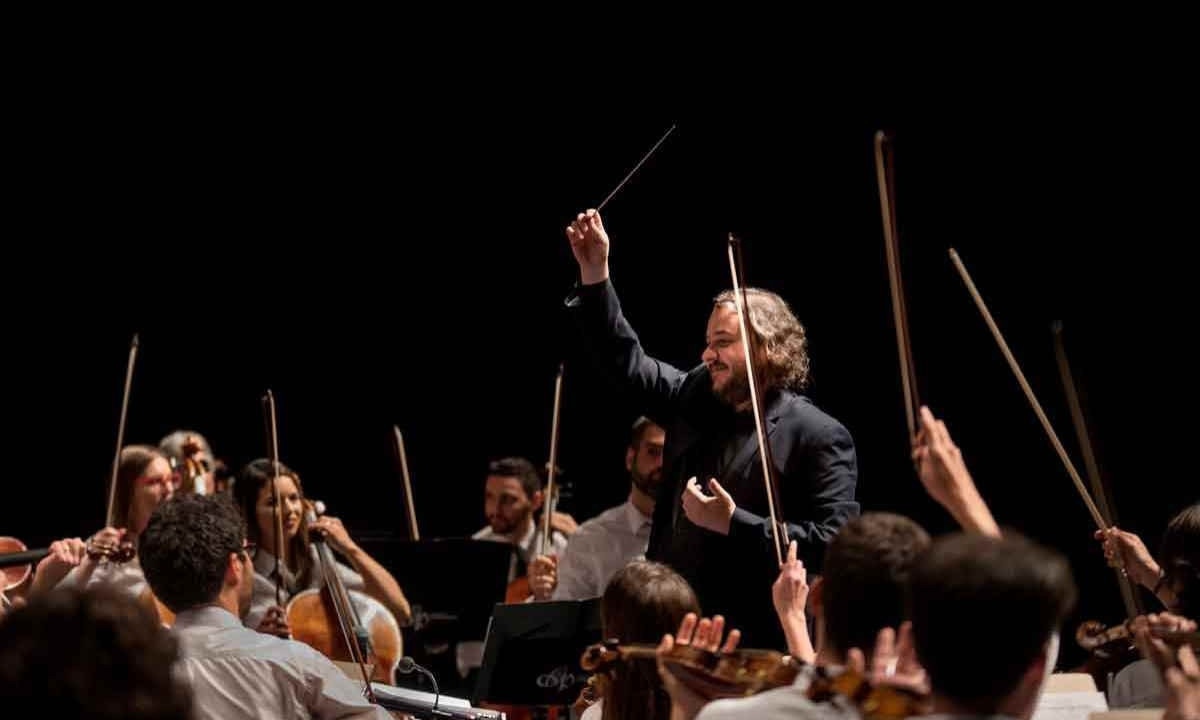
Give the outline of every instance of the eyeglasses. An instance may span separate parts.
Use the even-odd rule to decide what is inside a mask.
[[[174,489],[178,489],[181,484],[181,476],[177,471],[164,476],[141,476],[135,481],[140,485],[149,486],[156,485],[169,486]]]
[[[252,562],[256,551],[259,546],[255,543],[245,541],[240,547],[232,551],[238,555],[239,559],[241,559],[244,553],[245,561],[243,562]]]

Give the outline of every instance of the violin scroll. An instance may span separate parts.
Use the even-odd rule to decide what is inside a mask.
[[[87,544],[87,555],[93,560],[106,560],[111,563],[121,564],[133,560],[136,555],[136,549],[131,541],[125,539],[115,542],[92,537]]]

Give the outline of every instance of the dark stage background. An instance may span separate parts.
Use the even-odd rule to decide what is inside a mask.
[[[882,126],[896,133],[898,204],[916,364],[924,400],[947,421],[997,519],[1069,554],[1083,593],[1078,618],[1119,619],[1119,595],[1093,539],[1088,515],[945,254],[957,246],[1068,448],[1079,458],[1054,363],[1050,323],[1061,319],[1105,475],[1113,485],[1120,519],[1154,545],[1168,516],[1200,495],[1188,454],[1194,442],[1191,330],[1196,142],[1181,101],[1146,89],[999,90],[929,101],[794,88],[676,91],[648,102],[619,98],[604,89],[551,96],[497,72],[380,88],[364,82],[319,75],[311,85],[103,77],[83,69],[63,82],[36,88],[11,110],[20,129],[9,134],[4,334],[10,464],[0,529],[38,547],[57,537],[90,534],[101,526],[129,337],[142,334],[126,438],[151,443],[178,426],[198,429],[235,465],[264,454],[259,397],[270,386],[279,398],[282,457],[358,536],[403,535],[402,496],[390,443],[393,422],[405,431],[423,537],[464,535],[482,527],[482,475],[488,458],[511,453],[546,460],[555,367],[567,360],[560,461],[573,492],[567,508],[582,520],[624,496],[623,442],[637,410],[609,391],[578,354],[560,304],[577,275],[562,229],[576,211],[599,202],[672,121],[679,130],[606,209],[613,279],[648,352],[684,367],[698,362],[710,298],[729,282],[723,240],[731,229],[745,238],[748,280],[782,293],[810,331],[815,402],[848,425],[858,445],[863,508],[907,513],[938,532],[952,524],[922,492],[909,464],[872,159],[871,134]]]

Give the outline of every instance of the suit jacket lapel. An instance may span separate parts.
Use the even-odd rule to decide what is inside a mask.
[[[739,478],[748,476],[751,462],[761,462],[758,458],[758,448],[757,431],[754,430],[738,451],[723,474],[722,484],[728,487],[732,484],[731,478]],[[767,429],[767,441],[769,442],[787,403],[787,399],[783,393],[776,393],[765,412]]]

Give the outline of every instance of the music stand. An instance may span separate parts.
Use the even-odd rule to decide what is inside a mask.
[[[485,636],[493,604],[505,596],[513,548],[510,544],[463,538],[447,538],[418,541],[398,540],[361,541],[368,553],[393,574],[413,609],[413,628],[418,634],[433,633],[447,641],[480,640]]]
[[[413,625],[405,630],[405,652],[437,675],[444,692],[466,695],[469,691],[455,669],[455,646],[462,642],[481,642],[485,636],[493,604],[504,599],[513,552],[511,544],[463,538],[447,538],[416,541],[389,539],[359,540],[366,551],[392,573],[409,601],[413,614]],[[395,678],[398,685],[427,689],[422,676],[415,674]]]
[[[570,706],[577,699],[590,674],[581,668],[580,659],[587,646],[601,641],[599,598],[579,601],[536,602],[515,604],[496,604],[486,637],[483,665],[472,701],[473,705],[490,704],[538,706]]]

